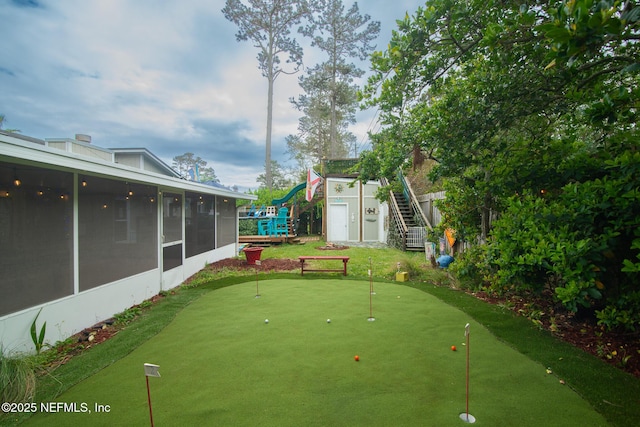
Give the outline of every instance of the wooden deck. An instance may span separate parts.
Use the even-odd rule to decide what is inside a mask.
[[[274,244],[291,243],[295,243],[299,242],[299,238],[293,234],[288,237],[284,236],[253,235],[249,236],[239,236],[238,241],[241,244],[251,244],[255,246],[268,246]]]
[[[276,235],[257,235],[239,236],[238,241],[241,244],[250,244],[254,246],[269,246],[273,244],[292,243],[299,243],[300,239],[294,234],[293,223],[290,217],[287,221],[288,231],[288,236],[282,235],[274,236]]]

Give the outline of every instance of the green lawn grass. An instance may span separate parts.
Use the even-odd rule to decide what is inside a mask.
[[[349,276],[356,277],[367,277],[370,268],[376,278],[392,279],[398,269],[398,263],[401,271],[408,271],[414,279],[428,280],[438,282],[447,281],[446,275],[440,270],[434,270],[427,267],[428,263],[423,252],[405,252],[388,248],[380,249],[361,247],[350,247],[345,250],[318,250],[317,248],[326,244],[322,241],[312,241],[302,245],[282,245],[265,248],[262,254],[262,258],[288,258],[296,260],[299,255],[330,255],[349,256],[348,271]],[[331,261],[330,268],[340,268],[342,265],[340,261]],[[299,273],[298,269],[293,273]]]
[[[336,279],[308,280],[292,278],[261,281],[260,298],[255,298],[256,283],[251,281],[205,294],[185,308],[166,328],[123,358],[67,391],[55,400],[87,403],[91,410],[95,404],[109,405],[110,413],[60,413],[34,416],[26,425],[143,425],[148,422],[147,398],[142,366],[144,362],[159,363],[162,377],[150,379],[156,425],[355,426],[424,425],[443,426],[462,424],[458,414],[465,411],[465,367],[464,324],[471,323],[471,389],[470,410],[479,425],[565,425],[602,426],[608,423],[569,387],[561,385],[555,376],[546,373],[545,366],[531,360],[498,339],[468,315],[419,290],[390,283],[376,283],[372,299],[375,321],[370,322],[369,282]],[[460,351],[451,351],[451,345],[456,345]]]

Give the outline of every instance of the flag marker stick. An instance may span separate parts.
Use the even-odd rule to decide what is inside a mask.
[[[152,364],[148,363],[144,363],[144,367],[146,382],[149,410],[151,427],[155,426],[154,425],[152,411],[151,395],[150,394],[149,380],[149,376],[160,377],[159,369],[159,365]]]
[[[470,365],[469,361],[470,357],[470,326],[468,322],[465,326],[466,348],[466,412],[460,414],[460,418],[467,423],[475,423],[476,419],[473,415],[469,414],[469,387]]]
[[[256,275],[256,294],[255,298],[260,298],[259,290],[258,271],[258,266],[262,265],[260,260],[256,260],[255,263],[256,267],[255,271]]]
[[[150,392],[148,376],[145,376],[146,380],[147,391],[148,397],[149,413],[150,417],[150,421],[151,427],[155,426],[154,425],[152,412],[152,408]]]
[[[374,294],[373,290],[372,273],[372,264],[371,257],[369,257],[369,268],[368,272],[370,284],[369,296],[370,304],[370,316],[367,321],[375,321],[375,318],[373,317],[372,310],[372,295]]]

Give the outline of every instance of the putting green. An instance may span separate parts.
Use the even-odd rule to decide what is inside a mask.
[[[143,364],[147,362],[160,365],[161,378],[149,378],[155,425],[284,426],[447,426],[466,425],[458,416],[466,410],[466,352],[464,326],[470,322],[470,386],[469,413],[475,417],[477,426],[515,425],[522,426],[559,425],[604,426],[608,423],[572,390],[538,364],[504,344],[462,312],[419,290],[393,284],[373,283],[372,312],[375,321],[370,321],[369,281],[295,280],[262,280],[259,285],[260,298],[256,298],[256,282],[249,282],[210,292],[183,310],[169,326],[124,358],[66,392],[57,400],[85,405],[90,412],[38,414],[27,421],[26,425],[144,425],[150,423]],[[96,413],[96,405],[108,405],[108,412]]]

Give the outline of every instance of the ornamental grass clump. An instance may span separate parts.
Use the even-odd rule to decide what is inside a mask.
[[[32,400],[35,394],[36,382],[34,371],[28,358],[19,356],[7,356],[0,348],[0,396],[2,402],[27,402]]]

